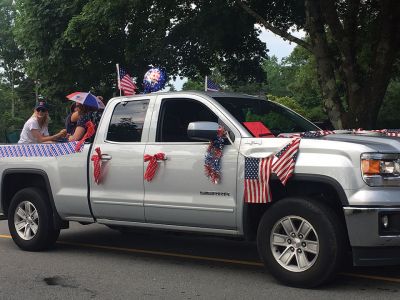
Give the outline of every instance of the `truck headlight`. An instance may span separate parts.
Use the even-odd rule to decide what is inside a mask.
[[[361,168],[363,179],[369,186],[400,186],[400,154],[394,154],[372,153],[363,153],[361,156]]]

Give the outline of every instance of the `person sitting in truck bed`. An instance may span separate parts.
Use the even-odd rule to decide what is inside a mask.
[[[79,103],[78,104],[77,102],[75,111],[71,116],[71,118],[74,118],[76,113],[78,117],[76,123],[76,127],[73,133],[69,136],[68,140],[71,141],[78,141],[85,135],[87,128],[86,124],[89,120],[90,122],[90,117],[89,113],[90,111],[89,107],[86,106]]]
[[[48,129],[49,118],[48,107],[44,101],[40,101],[35,107],[33,115],[27,120],[21,132],[20,137],[18,143],[39,143],[54,142],[66,135],[66,130],[62,129],[61,131],[54,135],[50,136]]]
[[[77,120],[79,119],[79,115],[76,108],[76,104],[75,102],[71,105],[70,110],[70,112],[66,118],[65,121],[65,126],[67,133],[67,135],[73,135],[76,128]]]

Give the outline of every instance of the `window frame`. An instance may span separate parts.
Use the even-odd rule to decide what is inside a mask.
[[[247,134],[246,130],[241,129],[241,126],[237,126],[230,118],[229,114],[230,113],[226,114],[225,109],[210,96],[201,94],[196,93],[190,92],[182,92],[171,94],[165,94],[157,95],[154,104],[154,111],[151,120],[150,130],[148,138],[148,144],[158,144],[163,145],[163,144],[186,145],[202,145],[210,143],[207,141],[179,142],[156,142],[156,135],[159,125],[159,118],[160,114],[161,104],[164,100],[173,99],[187,99],[199,102],[213,112],[218,118],[225,127],[230,132],[231,138],[234,142],[234,144],[238,147],[240,143],[240,138]]]
[[[201,105],[201,106],[209,111],[216,117],[217,123],[220,118],[218,116],[212,109],[200,101],[187,97],[176,97],[172,98],[165,98],[161,100],[159,113],[157,123],[156,133],[155,138],[155,142],[158,143],[196,143],[200,141],[193,140],[185,141],[160,141],[161,135],[163,128],[167,103],[172,101],[177,102],[182,101],[189,102],[187,101]],[[205,143],[201,141],[199,142],[201,143]]]
[[[104,142],[115,144],[131,144],[144,143],[144,137],[148,135],[148,129],[147,131],[148,125],[147,127],[146,123],[150,122],[148,121],[150,117],[148,115],[150,111],[152,99],[149,97],[144,97],[146,98],[132,99],[122,99],[122,100],[115,103],[114,103],[113,107],[109,109],[110,113],[109,114],[108,121],[104,129]],[[124,103],[128,104],[129,103],[133,103],[144,102],[142,101],[147,101],[147,107],[145,115],[143,121],[143,126],[140,139],[139,141],[119,141],[109,140],[108,137],[109,129],[111,124],[112,118],[117,107],[118,107]]]

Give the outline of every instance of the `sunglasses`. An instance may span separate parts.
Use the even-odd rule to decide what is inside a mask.
[[[37,108],[36,111],[39,112],[46,112],[47,110],[48,109],[41,108]]]

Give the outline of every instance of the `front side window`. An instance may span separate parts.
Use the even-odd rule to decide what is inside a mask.
[[[145,118],[149,103],[149,100],[140,100],[136,101],[122,102],[116,105],[114,109],[113,114],[109,126],[107,134],[107,140],[117,142],[140,142]]]
[[[251,98],[227,97],[214,97],[214,99],[227,109],[246,129],[246,122],[262,123],[267,128],[276,136],[281,133],[289,133],[311,131],[319,130],[319,128],[306,119],[281,106],[269,101],[261,99]],[[250,130],[249,132],[254,135]]]
[[[187,136],[187,128],[190,122],[203,121],[218,122],[218,118],[208,107],[201,103],[192,99],[182,98],[176,99],[166,99],[162,102],[158,124],[156,141],[159,142],[199,142],[191,139]]]

